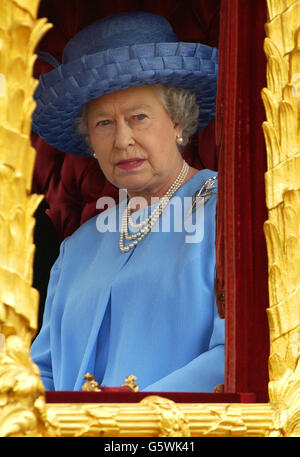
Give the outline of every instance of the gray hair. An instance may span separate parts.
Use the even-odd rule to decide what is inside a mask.
[[[182,146],[187,145],[191,136],[196,132],[198,126],[199,108],[197,103],[195,94],[186,89],[173,87],[165,85],[157,85],[159,92],[161,96],[161,100],[170,117],[174,123],[180,125],[182,129],[182,133],[183,141]]]
[[[187,145],[191,136],[196,132],[198,126],[199,108],[197,103],[195,94],[186,89],[178,88],[159,84],[154,86],[152,86],[157,88],[163,105],[174,123],[180,125],[182,129],[182,135],[183,141],[181,146]],[[87,104],[83,108],[83,109],[80,117],[76,120],[77,124],[77,133],[84,136],[84,138],[89,148],[88,152],[93,155],[93,153],[89,139],[87,120]]]

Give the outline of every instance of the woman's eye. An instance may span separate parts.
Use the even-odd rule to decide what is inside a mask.
[[[97,126],[106,126],[110,124],[110,120],[100,120],[102,121],[98,121],[96,125]]]
[[[135,116],[136,119],[140,121],[145,119],[146,117],[146,115],[144,114],[139,114]]]

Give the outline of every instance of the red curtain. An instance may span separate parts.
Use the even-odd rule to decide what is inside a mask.
[[[77,31],[98,18],[119,12],[143,10],[163,15],[169,20],[181,41],[198,41],[219,48],[220,54],[217,120],[194,137],[185,155],[186,160],[195,167],[219,170],[218,227],[216,251],[219,286],[219,304],[226,316],[226,392],[256,392],[259,401],[266,401],[268,376],[267,367],[269,343],[266,309],[268,305],[267,272],[267,262],[263,223],[267,219],[264,188],[264,172],[266,168],[266,154],[261,125],[264,119],[264,111],[259,91],[265,86],[266,63],[263,52],[264,26],[266,19],[266,5],[264,0],[165,0],[122,0],[111,2],[100,2],[88,0],[42,0],[39,12],[39,17],[46,17],[55,25],[41,42],[38,49],[50,52],[60,61],[63,46]],[[112,195],[117,197],[117,191],[106,181],[94,159],[66,155],[45,144],[41,139],[33,135],[33,143],[37,150],[37,157],[33,182],[33,192],[44,193],[50,207],[48,213],[61,239],[71,234],[82,223],[96,214],[95,201],[102,195]],[[38,62],[35,69],[36,75],[51,69],[47,64]]]
[[[265,119],[263,104],[261,98],[261,90],[265,85],[266,63],[263,50],[264,32],[264,25],[267,19],[266,2],[259,0],[222,0],[220,19],[220,46],[219,86],[217,121],[217,139],[219,150],[219,187],[217,241],[217,266],[220,290],[224,293],[225,304],[227,345],[226,358],[226,392],[256,392],[259,401],[267,401],[269,340],[266,308],[268,304],[268,279],[266,245],[262,226],[267,217],[265,200],[264,175],[266,168],[266,152],[261,124]]]

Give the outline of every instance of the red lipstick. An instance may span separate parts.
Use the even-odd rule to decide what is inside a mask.
[[[129,158],[131,159],[121,160],[117,163],[117,165],[118,167],[123,169],[126,170],[130,170],[136,168],[140,166],[144,163],[145,160],[144,159],[136,158]]]

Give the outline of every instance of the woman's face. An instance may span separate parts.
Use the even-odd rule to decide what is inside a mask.
[[[127,189],[129,196],[142,196],[148,199],[152,196],[161,197],[168,189],[182,168],[182,158],[176,144],[176,136],[182,135],[182,129],[171,120],[159,97],[158,89],[154,86],[141,86],[115,92],[111,94],[107,94],[90,102],[87,109],[87,116],[88,130],[92,147],[96,155],[103,173],[112,184],[119,188]]]

